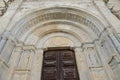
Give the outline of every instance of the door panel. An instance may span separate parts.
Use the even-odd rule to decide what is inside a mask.
[[[61,51],[62,53],[62,59],[65,60],[74,59],[74,55],[72,51]]]
[[[64,60],[66,61],[62,61],[64,67],[73,66],[74,66],[74,61],[72,60]]]
[[[49,50],[45,52],[44,53],[43,61],[42,76],[42,80],[79,80],[78,72],[77,71],[77,67],[76,65],[74,51],[72,50]]]
[[[44,55],[44,59],[48,60],[52,60],[56,59],[56,52],[52,51],[48,52],[47,51]]]
[[[76,73],[75,69],[71,68],[66,68],[68,69],[64,69],[63,72],[64,76],[63,74],[64,78],[65,79],[76,79]]]
[[[45,68],[43,71],[44,80],[57,80],[57,70],[56,69],[52,67],[53,68]]]
[[[58,67],[56,65],[56,61],[54,60],[45,60],[44,62],[44,66],[47,67]]]

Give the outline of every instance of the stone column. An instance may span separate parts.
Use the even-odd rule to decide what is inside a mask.
[[[3,37],[2,36],[2,40],[0,42],[0,55],[1,53],[1,52],[4,47],[6,42],[7,42],[7,38]]]
[[[90,80],[89,73],[87,65],[86,60],[84,53],[81,48],[75,48],[75,53],[77,66],[80,79],[81,80]]]
[[[5,69],[4,70],[3,63],[3,62],[0,58],[0,80],[1,80],[2,74]]]
[[[19,61],[21,54],[22,50],[21,47],[16,47],[16,49],[15,47],[13,51],[9,62],[8,65],[10,65],[9,72],[9,74],[7,80],[11,80],[15,69],[16,68],[18,63],[19,63]]]
[[[101,63],[100,57],[98,55],[95,47],[93,46],[91,47],[87,47],[86,51],[87,49],[86,58],[86,59],[88,63],[90,74],[92,78],[92,80],[108,80],[108,77],[102,64]]]
[[[9,66],[3,61],[1,57],[0,58],[0,80],[8,80],[6,78],[8,77],[4,76],[10,74],[8,73],[7,73]]]
[[[13,58],[12,56],[10,61],[13,61],[15,56],[16,62],[13,63],[14,67],[15,65],[14,70],[11,74],[12,74],[11,77],[12,80],[31,80],[31,76],[33,76],[31,72],[32,72],[32,67],[34,64],[33,63],[34,51],[30,49],[28,49],[22,50],[22,52],[20,48],[17,49],[20,50],[20,51],[17,51],[17,54],[15,53],[13,54]],[[16,55],[19,57],[17,59]]]
[[[117,39],[113,34],[109,34],[109,37],[111,41],[115,47],[119,54],[120,54],[120,43]]]
[[[2,35],[0,35],[0,43],[2,39]]]
[[[32,65],[32,67],[31,71],[32,69],[31,74],[31,80],[41,80],[41,76],[42,68],[43,54],[43,50],[41,49],[37,49],[35,54],[34,57]]]
[[[112,71],[111,70],[108,65],[108,64],[105,60],[105,56],[102,54],[106,54],[104,51],[104,49],[102,49],[100,43],[98,42],[96,42],[96,46],[95,47],[98,53],[98,55],[102,64],[104,69],[105,69],[106,76],[108,77],[108,80],[115,80],[113,77]]]
[[[19,62],[20,57],[22,50],[22,48],[21,47],[18,47],[14,48],[14,49],[9,62],[8,64],[12,67],[17,67],[17,65]]]
[[[85,45],[84,48],[84,54],[87,66],[87,70],[88,72],[87,73],[89,80],[94,80],[92,76],[92,73],[90,71],[91,66],[90,68],[91,65],[89,65],[93,62],[89,61],[88,55],[91,51],[89,49],[89,45]],[[91,46],[90,45],[90,47],[91,47]]]
[[[11,39],[8,39],[1,53],[1,55],[4,59],[7,63],[8,62],[11,56],[13,50],[15,46]]]

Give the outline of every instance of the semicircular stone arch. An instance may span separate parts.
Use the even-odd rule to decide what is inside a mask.
[[[33,44],[37,43],[35,42],[40,40],[41,39],[43,39],[41,38],[47,35],[48,34],[61,32],[59,33],[65,33],[73,36],[77,38],[76,39],[80,40],[78,41],[82,43],[88,42],[92,42],[93,41],[92,37],[87,34],[91,34],[89,33],[91,32],[87,33],[86,31],[82,30],[78,27],[73,26],[73,25],[64,24],[62,23],[63,24],[56,23],[58,24],[55,23],[51,23],[53,24],[44,25],[39,27],[32,32],[31,33],[27,33],[29,34],[25,36],[28,36],[24,38],[26,39],[21,41],[24,42],[29,45],[29,43]],[[31,39],[31,43],[30,41]]]
[[[14,36],[17,36],[17,39],[19,39],[29,31],[30,29],[35,28],[36,25],[41,24],[45,24],[50,21],[53,21],[55,23],[57,21],[62,22],[66,22],[68,21],[72,23],[72,22],[75,23],[79,24],[78,25],[82,24],[80,25],[85,25],[83,26],[90,31],[94,32],[90,34],[89,32],[89,35],[96,35],[97,37],[98,38],[103,30],[104,30],[105,27],[103,23],[101,22],[100,21],[100,20],[90,14],[87,13],[83,11],[70,8],[62,7],[57,7],[59,8],[52,7],[54,8],[45,9],[38,11],[34,12],[33,14],[28,16],[25,19],[21,20],[18,24],[17,22],[17,26],[16,24],[11,31]],[[74,24],[72,24],[74,25],[76,24]],[[78,26],[80,27],[82,26],[80,26]],[[30,16],[32,17],[29,17]]]
[[[114,36],[108,36],[108,31],[107,33],[106,27],[102,19],[96,16],[92,13],[84,10],[71,7],[50,7],[52,8],[47,8],[34,11],[20,19],[19,21],[15,22],[15,25],[11,26],[10,34],[11,36],[7,38],[11,38],[10,39],[2,40],[0,41],[4,41],[4,45],[5,45],[4,49],[1,53],[1,55],[6,61],[7,62],[9,61],[10,66],[17,68],[19,69],[17,71],[15,68],[15,74],[14,71],[10,72],[11,76],[16,78],[12,80],[17,80],[16,75],[21,77],[21,74],[18,72],[23,73],[23,76],[27,74],[28,77],[29,76],[33,78],[32,80],[36,79],[36,76],[39,76],[38,80],[40,80],[42,60],[43,56],[43,52],[45,48],[52,47],[67,47],[74,48],[79,74],[81,80],[115,80],[110,77],[111,76],[110,71],[112,71],[111,66],[114,67],[113,64],[115,61],[117,64],[116,56],[117,50],[116,52],[115,45],[116,45],[118,46],[117,41]],[[12,35],[12,38],[17,40],[12,41],[11,37]],[[10,44],[13,48],[8,47]],[[16,58],[16,62],[14,61],[14,57]],[[30,75],[34,73],[36,75]],[[25,74],[23,71],[27,72]],[[116,41],[112,42],[112,40]],[[113,43],[116,43],[115,44],[114,46]],[[117,67],[120,65],[116,65]],[[38,72],[38,68],[39,66],[39,70]],[[116,72],[117,74],[117,71],[113,71]],[[11,54],[12,58],[10,56]],[[28,74],[30,72],[31,74]],[[34,59],[33,61],[31,60]]]
[[[97,36],[93,33],[95,32],[93,32],[88,29],[86,28],[88,27],[83,26],[85,25],[75,23],[74,21],[74,23],[69,21],[60,21],[54,20],[56,21],[49,21],[45,23],[41,24],[39,24],[35,26],[30,30],[23,36],[22,35],[21,41],[25,41],[23,40],[25,39],[31,34],[35,32],[38,32],[38,30],[41,31],[41,36],[40,33],[38,33],[41,37],[42,36],[50,32],[47,30],[56,31],[54,30],[58,31],[62,30],[60,31],[65,31],[71,33],[72,34],[76,33],[76,31],[76,30],[82,33],[83,32],[87,34],[91,34],[92,32],[93,36],[88,36],[91,37],[93,39],[95,39]],[[76,38],[79,34],[77,32],[78,35],[76,35]],[[44,34],[43,32],[44,30]]]

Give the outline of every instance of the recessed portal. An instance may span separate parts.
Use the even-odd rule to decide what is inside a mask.
[[[53,50],[48,50],[44,52],[43,58],[43,62],[42,75],[42,80],[79,80],[79,78],[77,68],[75,56],[74,51],[70,49],[51,49]]]

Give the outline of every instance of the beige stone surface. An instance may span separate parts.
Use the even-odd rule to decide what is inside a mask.
[[[69,47],[74,50],[75,54],[77,67],[80,79],[81,80],[119,80],[120,68],[120,40],[119,36],[120,32],[119,7],[119,0],[91,0],[14,0],[10,5],[4,15],[0,17],[0,80],[41,80],[42,66],[43,58],[43,54],[46,49],[53,48],[58,48]],[[0,1],[0,7],[4,6],[2,1]],[[1,7],[0,10],[1,12]]]

